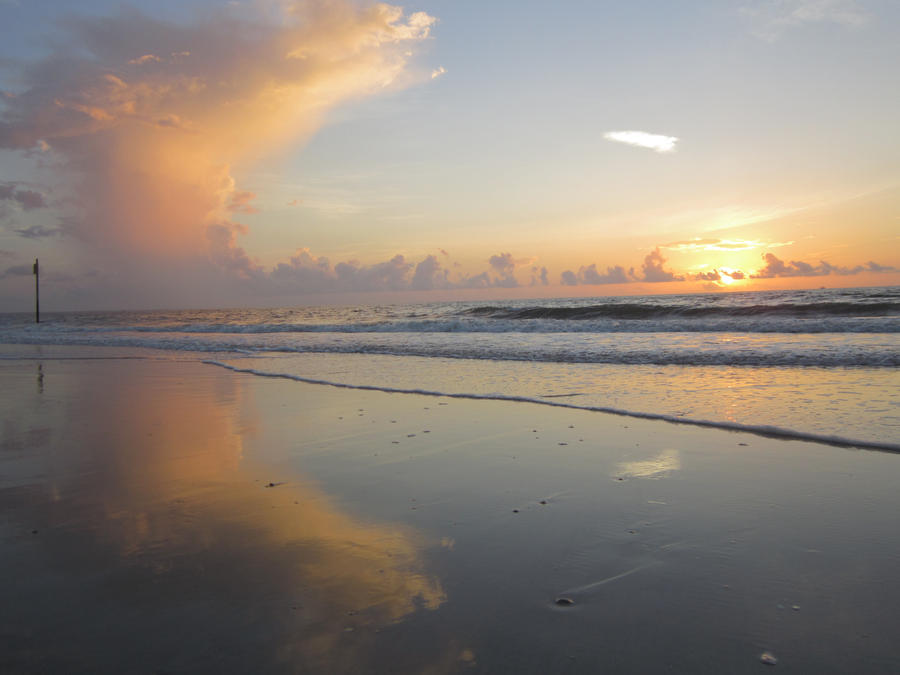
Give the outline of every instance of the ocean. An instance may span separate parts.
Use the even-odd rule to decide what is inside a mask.
[[[54,358],[52,346],[77,345],[95,348],[88,355],[189,358],[241,372],[339,386],[475,398],[503,399],[593,410],[860,447],[900,451],[900,287],[704,294],[257,309],[47,313],[39,325],[27,314],[0,314],[0,343],[35,347],[7,350],[5,358]]]

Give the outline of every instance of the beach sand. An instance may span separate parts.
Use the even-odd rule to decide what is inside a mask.
[[[124,351],[3,347],[0,399],[0,673],[663,673],[748,673],[765,671],[764,652],[776,658],[775,673],[900,673],[900,529],[900,456],[523,403],[466,400],[335,388],[239,374],[189,358],[148,352],[134,360]]]

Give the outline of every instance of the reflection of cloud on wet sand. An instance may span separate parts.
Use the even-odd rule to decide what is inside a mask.
[[[258,660],[247,672],[277,663],[324,672],[353,672],[372,658],[376,645],[373,633],[423,610],[436,610],[446,599],[438,579],[426,573],[422,552],[428,541],[409,527],[363,521],[341,510],[325,492],[302,477],[279,468],[279,484],[268,487],[272,468],[256,467],[245,456],[244,440],[257,424],[238,378],[191,365],[184,378],[201,375],[201,387],[195,382],[179,387],[166,380],[154,381],[150,361],[82,366],[68,383],[59,366],[48,373],[48,396],[74,385],[59,397],[66,409],[40,453],[66,455],[67,466],[55,468],[47,482],[0,492],[0,507],[15,505],[18,518],[39,524],[42,565],[78,596],[77,607],[57,606],[53,611],[68,623],[56,647],[63,654],[91,649],[102,633],[124,650],[148,639],[145,630],[183,656],[198,648],[191,637],[201,616],[203,638],[223,643],[223,653],[253,654]],[[39,633],[48,616],[35,609],[37,625],[26,629]],[[96,392],[90,398],[76,396],[77,388]],[[113,629],[104,627],[116,616],[125,617]]]
[[[650,459],[618,463],[616,467],[615,476],[620,477],[653,478],[660,478],[681,469],[680,452],[676,449],[665,449]]]

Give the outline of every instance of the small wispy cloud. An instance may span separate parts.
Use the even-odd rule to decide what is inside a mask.
[[[149,62],[155,62],[159,63],[163,60],[159,57],[152,54],[146,54],[132,59],[128,61],[129,64],[134,65],[142,65]]]
[[[676,145],[679,140],[677,137],[654,134],[642,131],[630,131],[612,131],[604,133],[604,138],[611,141],[618,142],[645,148],[651,149],[659,153],[667,153],[675,151]]]
[[[431,73],[431,79],[435,79],[439,77],[447,72],[443,66],[439,66],[438,68],[434,69]]]
[[[751,24],[751,31],[755,36],[768,41],[773,41],[790,28],[815,23],[828,23],[851,27],[857,27],[867,22],[869,15],[857,0],[764,0],[740,8],[740,12]]]
[[[757,240],[702,238],[695,238],[688,240],[678,241],[662,245],[659,248],[682,252],[707,251],[726,251],[730,252],[756,249],[761,248],[774,248],[792,245],[794,241],[780,242],[765,242]]]

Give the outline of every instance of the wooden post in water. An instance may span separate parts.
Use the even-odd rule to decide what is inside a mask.
[[[38,323],[40,322],[39,296],[39,263],[36,257],[33,267],[33,272],[35,276],[35,322]]]

